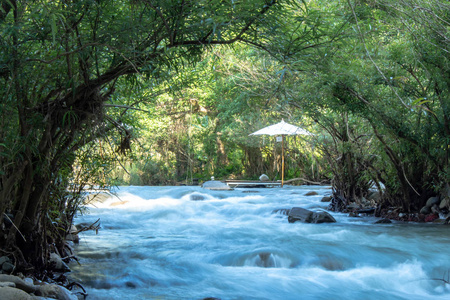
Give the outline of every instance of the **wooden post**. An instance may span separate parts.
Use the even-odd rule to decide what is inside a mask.
[[[282,170],[281,183],[281,187],[283,187],[284,177],[284,135],[282,135]]]

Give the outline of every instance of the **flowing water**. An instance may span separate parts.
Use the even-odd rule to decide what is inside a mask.
[[[208,297],[228,299],[450,299],[450,284],[446,283],[450,268],[450,226],[430,224],[372,224],[377,220],[373,217],[349,218],[346,214],[332,213],[338,223],[322,224],[289,223],[282,210],[297,207],[316,210],[326,208],[327,204],[319,201],[324,195],[331,194],[328,187],[312,186],[294,187],[287,186],[283,188],[261,189],[236,189],[232,191],[212,191],[196,187],[119,187],[116,196],[89,208],[89,213],[77,218],[76,223],[102,221],[97,235],[93,231],[81,233],[81,243],[75,247],[81,264],[72,264],[71,278],[80,282],[87,289],[90,299],[201,299]],[[318,196],[304,196],[310,190],[316,191]]]

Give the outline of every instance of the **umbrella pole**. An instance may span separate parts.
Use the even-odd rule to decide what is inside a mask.
[[[283,187],[284,179],[284,135],[282,135],[282,172],[281,183],[281,187]]]

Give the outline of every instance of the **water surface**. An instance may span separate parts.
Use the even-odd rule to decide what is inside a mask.
[[[314,210],[325,209],[327,205],[319,200],[330,193],[329,187],[310,186],[263,189],[237,189],[233,191],[211,191],[196,187],[132,187],[119,187],[116,196],[89,208],[89,213],[77,218],[76,223],[102,221],[98,235],[93,232],[84,232],[76,249],[81,265],[72,264],[71,278],[78,281],[88,290],[89,299],[198,299],[213,297],[223,299],[406,299],[450,299],[450,286],[440,279],[447,279],[450,269],[450,227],[431,224],[372,224],[377,220],[373,217],[349,218],[345,214],[333,213],[338,223],[326,224],[289,224],[282,210],[296,206]],[[304,196],[309,191],[316,191],[318,196]]]

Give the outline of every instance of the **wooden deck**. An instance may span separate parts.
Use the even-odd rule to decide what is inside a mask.
[[[250,180],[225,180],[224,182],[229,186],[232,188],[264,188],[281,187],[281,181],[270,181]]]

